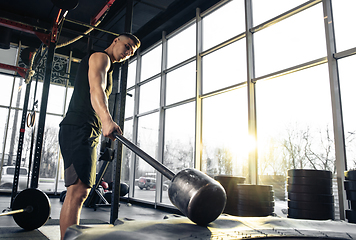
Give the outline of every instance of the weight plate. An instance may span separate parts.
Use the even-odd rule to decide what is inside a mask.
[[[268,192],[262,193],[255,193],[247,194],[249,193],[244,194],[240,194],[235,197],[228,197],[232,200],[236,200],[237,201],[240,199],[254,201],[274,201],[274,192],[272,191]]]
[[[273,209],[267,209],[264,211],[247,211],[242,209],[238,209],[237,211],[237,215],[243,217],[262,217],[272,215],[274,211]]]
[[[32,211],[15,214],[14,213],[13,217],[16,223],[22,228],[26,230],[33,230],[38,228],[42,226],[46,223],[49,218],[51,210],[51,206],[50,201],[47,195],[39,189],[30,188],[22,191],[14,198],[13,205],[13,210],[25,209],[29,207]]]
[[[289,199],[288,203],[288,207],[290,208],[304,210],[324,211],[334,211],[334,204],[332,203],[311,202],[294,201],[290,201]]]
[[[291,169],[289,170],[288,171],[288,176],[293,177],[308,177],[325,178],[332,178],[332,173],[331,171],[323,170],[305,169]]]
[[[351,180],[356,181],[356,170],[349,170],[351,171],[346,171],[345,174],[345,179],[347,180]]]
[[[304,210],[289,208],[288,209],[288,218],[306,219],[317,220],[321,220],[334,219],[334,212],[324,212],[320,211]]]
[[[344,182],[344,186],[345,190],[347,190],[356,191],[356,181],[350,180],[345,180]]]
[[[275,205],[274,201],[264,201],[252,200],[238,199],[236,203],[239,205],[242,205],[247,207],[251,206],[256,207],[274,207]]]
[[[348,190],[350,191],[346,191],[347,200],[354,201],[356,201],[356,191],[352,191]]]
[[[290,184],[307,185],[315,185],[330,186],[331,188],[332,184],[332,179],[330,178],[320,178],[302,177],[288,177],[287,179],[287,183]]]
[[[78,5],[79,4],[79,0],[51,0],[54,5],[59,8],[65,10],[71,10],[75,9]]]
[[[351,208],[352,210],[356,210],[356,201],[350,201]]]
[[[290,192],[306,193],[323,194],[332,194],[332,190],[331,186],[320,186],[308,185],[304,185],[291,184],[287,185],[287,191]]]
[[[258,193],[271,192],[273,189],[274,188],[270,185],[258,185],[239,184],[236,188],[240,195],[241,194],[245,194]]]
[[[214,179],[220,182],[221,184],[221,182],[228,183],[239,184],[244,183],[246,178],[244,177],[240,177],[225,175],[216,175],[218,176],[214,176]]]
[[[288,199],[294,201],[313,202],[330,203],[334,203],[334,196],[331,194],[318,194],[310,193],[312,194],[302,193],[297,193],[289,192],[288,195]]]
[[[346,210],[346,217],[348,220],[348,222],[352,223],[356,223],[356,211],[354,210]]]
[[[60,201],[60,202],[64,202],[64,200],[66,196],[67,191],[65,190],[63,191],[62,191],[59,197]]]

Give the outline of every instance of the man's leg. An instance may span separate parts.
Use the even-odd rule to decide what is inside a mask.
[[[90,191],[90,187],[82,182],[79,178],[75,184],[68,187],[66,195],[60,214],[60,224],[61,240],[63,240],[64,235],[67,228],[72,225],[76,224],[78,225],[79,223],[82,206]]]

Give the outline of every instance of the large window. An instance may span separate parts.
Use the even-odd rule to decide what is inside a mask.
[[[284,20],[273,25],[254,34],[255,65],[256,77],[257,77],[280,70],[320,58],[326,56],[326,47],[324,25],[324,21],[322,5],[318,4]]]
[[[203,57],[202,60],[203,64],[202,68],[203,70],[203,94],[218,90],[222,88],[229,87],[238,83],[246,81],[246,43],[244,38],[238,41],[233,43]]]
[[[356,117],[354,105],[356,98],[354,91],[356,88],[356,71],[354,67],[356,63],[356,55],[351,57],[339,60],[339,71],[341,91],[343,114],[344,129],[346,149],[347,165],[348,169],[356,169]]]
[[[267,81],[257,82],[256,86],[257,110],[257,115],[259,170],[261,175],[285,174],[288,169],[295,168],[302,168],[326,170],[334,171],[334,165],[335,157],[333,136],[330,91],[327,65],[324,64],[319,66]]]
[[[203,147],[202,166],[202,170],[211,176],[220,175],[220,174],[236,176],[245,176],[247,170],[248,150],[250,149],[249,142],[245,140],[248,139],[247,115],[246,88],[243,87],[238,89],[204,99],[203,100],[203,120],[202,141]],[[230,111],[232,107],[235,111]]]

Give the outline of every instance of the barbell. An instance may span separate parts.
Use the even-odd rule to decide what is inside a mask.
[[[44,225],[50,217],[51,207],[50,201],[47,195],[42,191],[38,189],[33,188],[29,188],[22,191],[14,198],[12,206],[12,211],[4,212],[0,216],[12,215],[15,222],[22,228],[29,231],[36,229]]]
[[[220,183],[207,175],[195,169],[185,169],[175,174],[162,164],[150,156],[134,144],[121,135],[114,131],[113,136],[148,163],[163,175],[168,178],[171,182],[168,192],[170,200],[183,214],[198,225],[205,226],[216,219],[224,210],[226,202],[226,194],[224,189]]]

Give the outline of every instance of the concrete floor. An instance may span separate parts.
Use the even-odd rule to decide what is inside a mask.
[[[74,232],[82,232],[83,235],[76,239],[92,240],[101,239],[144,239],[148,240],[167,239],[221,239],[225,240],[253,238],[257,238],[284,239],[299,239],[309,237],[321,239],[348,239],[356,239],[356,225],[342,221],[335,221],[331,220],[323,221],[296,219],[287,218],[285,213],[286,207],[285,201],[275,201],[275,216],[263,217],[235,217],[224,213],[207,227],[198,226],[185,217],[175,214],[174,211],[167,211],[136,203],[129,204],[123,200],[120,204],[117,224],[114,226],[109,224],[111,207],[100,207],[95,212],[93,208],[83,207],[80,227],[72,227]],[[31,231],[25,231],[15,223],[12,216],[4,216],[0,217],[0,239],[9,240],[19,239],[28,240],[32,239],[37,240],[60,240],[59,217],[62,204],[57,196],[50,196],[51,208],[50,220],[43,226],[38,229]],[[11,195],[0,193],[0,211],[7,209],[10,205]]]

